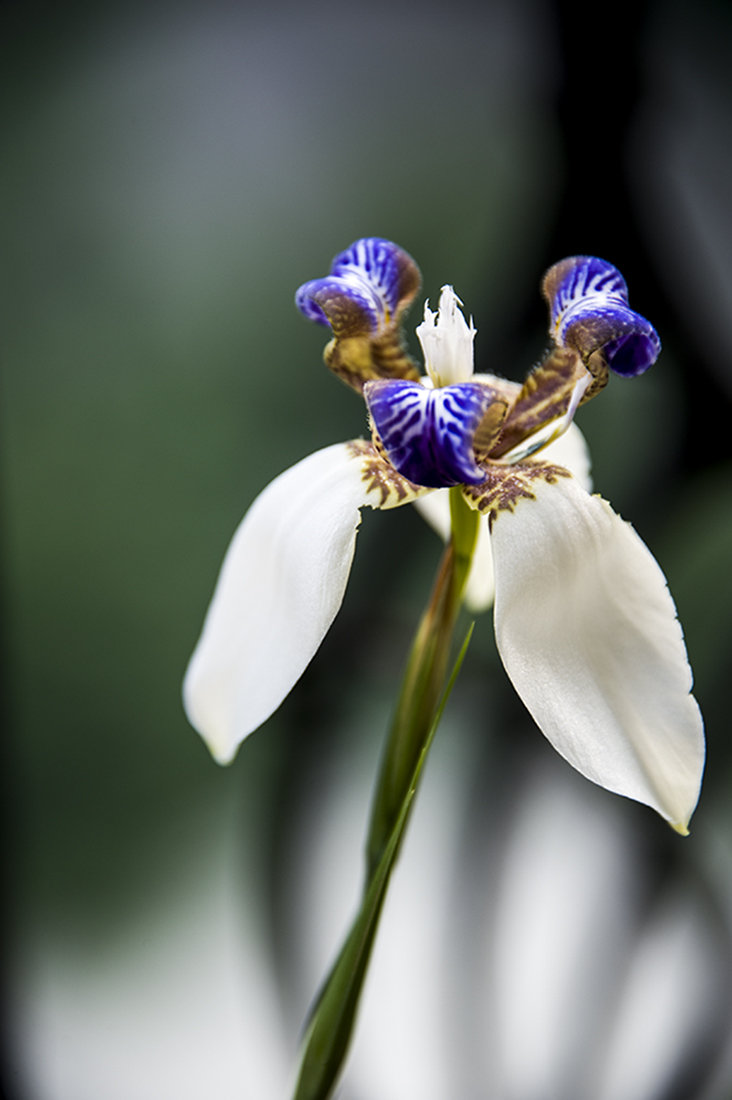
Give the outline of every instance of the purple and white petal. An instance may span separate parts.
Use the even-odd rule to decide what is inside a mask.
[[[421,280],[419,269],[411,256],[392,242],[379,238],[365,238],[357,241],[334,259],[329,276],[307,282],[298,289],[295,296],[297,308],[310,320],[331,326],[337,337],[369,332],[373,334],[391,326],[417,293]]]
[[[685,832],[699,795],[704,759],[703,721],[691,692],[692,677],[674,604],[659,566],[636,532],[599,497],[588,495],[571,477],[549,482],[536,479],[532,497],[517,500],[512,511],[501,511],[493,522],[491,534],[496,582],[495,631],[501,659],[518,693],[549,742],[580,772],[601,786],[652,806],[680,832]]]
[[[364,238],[355,242],[334,259],[331,270],[332,274],[348,278],[354,277],[366,282],[372,288],[382,304],[382,312],[386,318],[392,317],[414,297],[421,284],[421,277],[416,263],[407,252],[389,240],[378,238]]]
[[[327,277],[310,281],[299,288],[296,294],[296,305],[307,319],[330,326],[337,337],[377,333],[383,324],[383,303],[376,290],[367,282],[353,275]]]
[[[189,720],[205,740],[214,758],[222,764],[231,762],[241,742],[275,711],[305,670],[320,645],[342,603],[352,563],[361,508],[368,503],[379,508],[382,496],[378,486],[365,478],[367,454],[350,443],[340,443],[315,452],[276,478],[255,500],[236,532],[225,557],[199,641],[188,666],[183,687],[184,704]]]
[[[660,351],[660,341],[654,327],[644,318],[629,308],[627,285],[619,271],[611,264],[595,257],[575,256],[561,261],[548,270],[544,278],[543,292],[550,309],[550,332],[558,345],[576,348],[585,361],[596,351],[602,350],[609,367],[618,374],[631,377],[640,374],[654,363]]]
[[[493,400],[493,393],[479,382],[468,382],[431,390],[420,383],[398,380],[380,380],[365,384],[364,394],[374,427],[391,462],[402,475],[419,486],[446,487],[459,484],[479,484],[485,477],[484,470],[476,463],[473,449],[473,438],[483,416]]]

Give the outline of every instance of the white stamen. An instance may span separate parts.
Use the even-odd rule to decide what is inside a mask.
[[[469,380],[473,373],[473,340],[476,333],[471,317],[469,325],[459,308],[462,304],[451,286],[446,285],[441,288],[439,307],[436,313],[429,309],[429,303],[425,302],[424,321],[415,329],[424,353],[427,374],[437,388]]]

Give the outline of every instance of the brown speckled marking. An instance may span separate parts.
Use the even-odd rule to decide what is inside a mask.
[[[463,486],[463,493],[468,503],[487,516],[490,530],[501,511],[513,512],[520,499],[535,499],[535,494],[532,490],[534,485],[541,481],[552,484],[562,477],[571,477],[570,472],[562,466],[536,461],[528,461],[522,464],[508,465],[492,464],[486,468],[487,480],[478,486]]]
[[[379,494],[379,501],[373,507],[387,509],[409,503],[430,491],[413,483],[401,475],[379,451],[372,441],[354,440],[347,443],[351,454],[361,459],[362,479],[367,485],[369,493]]]

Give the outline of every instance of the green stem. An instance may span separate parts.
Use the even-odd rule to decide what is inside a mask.
[[[336,1084],[350,1042],[361,993],[387,887],[403,839],[427,754],[464,656],[471,633],[466,638],[449,679],[446,674],[453,633],[473,555],[478,528],[478,515],[469,509],[458,490],[451,490],[451,539],[440,564],[431,597],[419,625],[411,649],[391,730],[385,749],[373,803],[368,845],[368,869],[361,905],[339,955],[315,1003],[303,1047],[303,1055],[293,1100],[328,1100]]]
[[[394,716],[382,760],[373,802],[367,849],[368,882],[377,867],[402,806],[406,790],[429,733],[443,689],[454,629],[470,567],[478,531],[479,515],[467,506],[458,488],[450,491],[452,535],[439,567],[430,599],[418,626],[410,651]]]
[[[329,1100],[332,1096],[349,1047],[361,993],[384,899],[419,783],[422,769],[442,714],[460,670],[472,633],[471,625],[436,710],[430,730],[408,785],[400,811],[379,863],[365,888],[360,908],[342,948],[314,1006],[303,1045],[303,1054],[293,1100]]]

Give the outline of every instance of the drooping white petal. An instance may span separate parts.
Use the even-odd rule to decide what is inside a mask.
[[[584,775],[604,787],[650,805],[683,833],[698,799],[704,756],[703,722],[696,702],[691,694],[692,678],[676,610],[659,566],[637,534],[601,498],[588,496],[573,479],[561,478],[552,484],[537,480],[534,499],[520,499],[513,512],[500,512],[491,533],[496,579],[495,629],[499,651],[509,676],[537,724],[560,754]]]
[[[495,592],[491,543],[486,521],[481,521],[472,565],[465,592],[465,603],[470,612],[481,613],[492,605]],[[567,431],[540,454],[541,459],[564,466],[570,470],[584,488],[591,489],[590,460],[586,441],[578,427],[573,423]],[[414,501],[415,507],[445,542],[450,536],[450,514],[449,491],[439,490]]]
[[[341,605],[351,567],[361,507],[369,502],[370,490],[362,478],[363,457],[345,442],[317,451],[276,478],[254,502],[236,532],[225,557],[200,639],[186,671],[183,694],[187,716],[206,742],[217,762],[229,763],[244,738],[264,722],[282,702],[313,657]]]

